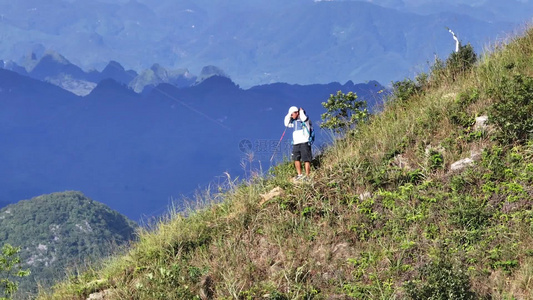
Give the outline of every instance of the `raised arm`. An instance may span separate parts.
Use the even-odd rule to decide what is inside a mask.
[[[299,113],[299,115],[300,121],[305,122],[308,120],[308,116],[305,114],[305,110],[302,108],[300,108]]]
[[[293,127],[294,125],[293,123],[292,125],[291,119],[291,115],[289,114],[287,114],[284,119],[284,125],[287,127]]]

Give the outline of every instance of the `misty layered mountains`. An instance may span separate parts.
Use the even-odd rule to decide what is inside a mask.
[[[466,0],[451,0],[447,1],[433,0],[371,0],[372,3],[385,7],[394,9],[405,12],[426,15],[445,13],[458,13],[476,18],[488,22],[524,22],[531,18],[533,11],[530,0],[480,0],[476,1]]]
[[[115,61],[110,61],[108,64],[101,72],[94,70],[87,72],[72,63],[66,58],[57,52],[50,51],[39,57],[34,53],[30,54],[32,59],[23,66],[11,61],[5,62],[0,60],[0,68],[13,71],[32,78],[51,83],[80,96],[86,96],[95,88],[98,82],[105,79],[112,79],[119,83],[129,86],[136,92],[143,92],[146,88],[150,89],[161,83],[169,83],[179,87],[193,86],[198,78],[207,78],[214,75],[224,74],[224,72],[213,66],[204,67],[200,77],[193,75],[186,69],[168,70],[158,64],[154,64],[151,68],[143,71],[139,74],[132,70],[125,70],[121,64]]]
[[[26,0],[14,2],[6,0],[0,2],[0,33],[6,43],[0,43],[0,57],[26,67],[32,63],[32,53],[42,56],[46,51],[53,50],[63,54],[85,70],[103,70],[109,61],[120,61],[125,68],[140,73],[158,64],[172,70],[187,70],[196,75],[206,65],[217,66],[232,76],[233,81],[245,87],[276,82],[285,82],[301,84],[375,80],[387,84],[426,69],[436,56],[444,58],[454,49],[455,43],[447,29],[452,28],[464,44],[471,43],[479,53],[490,42],[507,37],[512,29],[528,21],[533,11],[532,4],[525,1],[492,0],[480,1],[388,1],[320,1],[316,0],[264,1],[147,1],[143,0],[125,1],[118,0],[82,1],[57,0],[46,2]]]
[[[332,93],[354,91],[372,107],[379,101],[383,86],[376,82],[357,84],[351,82],[309,85],[271,84],[242,89],[227,77],[205,75],[210,72],[224,72],[216,67],[207,68],[191,86],[182,87],[169,83],[159,83],[138,93],[119,78],[128,74],[118,63],[113,62],[100,75],[119,71],[110,78],[99,81],[87,96],[78,96],[56,85],[34,78],[36,73],[24,75],[0,68],[0,166],[0,202],[10,203],[44,194],[75,189],[135,220],[139,220],[167,213],[170,204],[181,208],[186,198],[192,199],[197,190],[211,184],[216,186],[223,185],[226,171],[233,178],[244,178],[259,169],[265,171],[273,164],[290,154],[289,133],[278,149],[274,150],[284,129],[283,120],[288,108],[293,105],[304,107],[317,127],[324,109],[321,105]],[[62,62],[56,59],[49,69],[34,67],[44,76],[61,74],[74,80],[81,80],[90,73],[76,74],[76,68],[68,67],[72,73],[55,71]],[[315,148],[332,140],[332,136],[319,132]],[[164,74],[163,68],[156,69],[153,74]],[[276,151],[274,161],[269,160]]]

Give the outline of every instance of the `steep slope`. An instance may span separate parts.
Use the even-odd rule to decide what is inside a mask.
[[[473,54],[466,47],[443,63],[434,64],[431,74],[420,74],[415,82],[408,80],[398,83],[394,94],[381,111],[315,159],[312,181],[296,184],[289,179],[295,174],[291,163],[281,164],[271,170],[270,175],[239,183],[230,178],[216,191],[208,190],[193,200],[200,205],[185,213],[174,213],[156,225],[153,231],[145,231],[128,253],[110,261],[101,270],[92,269],[81,276],[58,284],[53,294],[42,294],[40,299],[84,299],[92,293],[98,293],[108,299],[398,299],[533,299],[533,200],[533,143],[530,135],[533,130],[533,67],[533,29],[496,49],[474,64]]]
[[[135,229],[137,225],[122,215],[102,204],[85,197],[81,192],[64,192],[44,195],[10,205],[0,210],[0,244],[8,243],[21,249],[20,256],[23,262],[23,268],[31,269],[31,274],[22,281],[18,295],[22,299],[24,294],[36,294],[38,286],[46,287],[56,280],[60,280],[66,276],[69,271],[74,272],[79,267],[109,254],[135,239]]]

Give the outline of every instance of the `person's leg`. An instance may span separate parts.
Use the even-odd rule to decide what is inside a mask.
[[[300,175],[302,174],[301,166],[301,162],[298,160],[294,162],[296,170],[299,176]]]
[[[293,147],[292,156],[297,174],[300,175],[302,174],[301,165],[300,158],[301,160],[301,154],[300,145],[294,145]]]
[[[305,170],[306,175],[309,176],[310,174],[310,170],[312,158],[311,146],[308,144],[302,144],[301,147],[301,157],[304,162]]]

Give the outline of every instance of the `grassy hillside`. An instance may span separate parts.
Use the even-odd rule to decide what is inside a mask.
[[[16,299],[26,299],[28,294],[35,296],[38,290],[38,286],[49,287],[52,283],[65,277],[68,269],[74,270],[76,267],[109,255],[112,251],[134,239],[136,224],[124,216],[104,205],[85,197],[82,193],[71,191],[44,195],[10,205],[0,210],[0,245],[7,243],[21,248],[20,256],[23,263],[22,267],[31,271],[30,276],[24,278],[20,284]]]
[[[468,46],[445,61],[437,61],[429,74],[420,74],[415,81],[407,80],[396,84],[396,92],[379,113],[337,142],[316,159],[312,182],[295,185],[290,180],[294,173],[291,163],[279,165],[267,176],[244,183],[237,183],[228,177],[229,192],[207,191],[195,200],[200,204],[186,213],[173,213],[153,230],[140,232],[138,242],[125,254],[108,260],[79,276],[58,284],[51,293],[42,292],[39,299],[83,299],[96,292],[108,299],[489,299],[532,299],[533,281],[533,139],[533,29],[494,50],[476,61]],[[276,188],[280,194],[267,201],[263,195]],[[487,115],[490,125],[482,126],[475,118]],[[457,168],[455,162],[467,158],[466,167]]]

